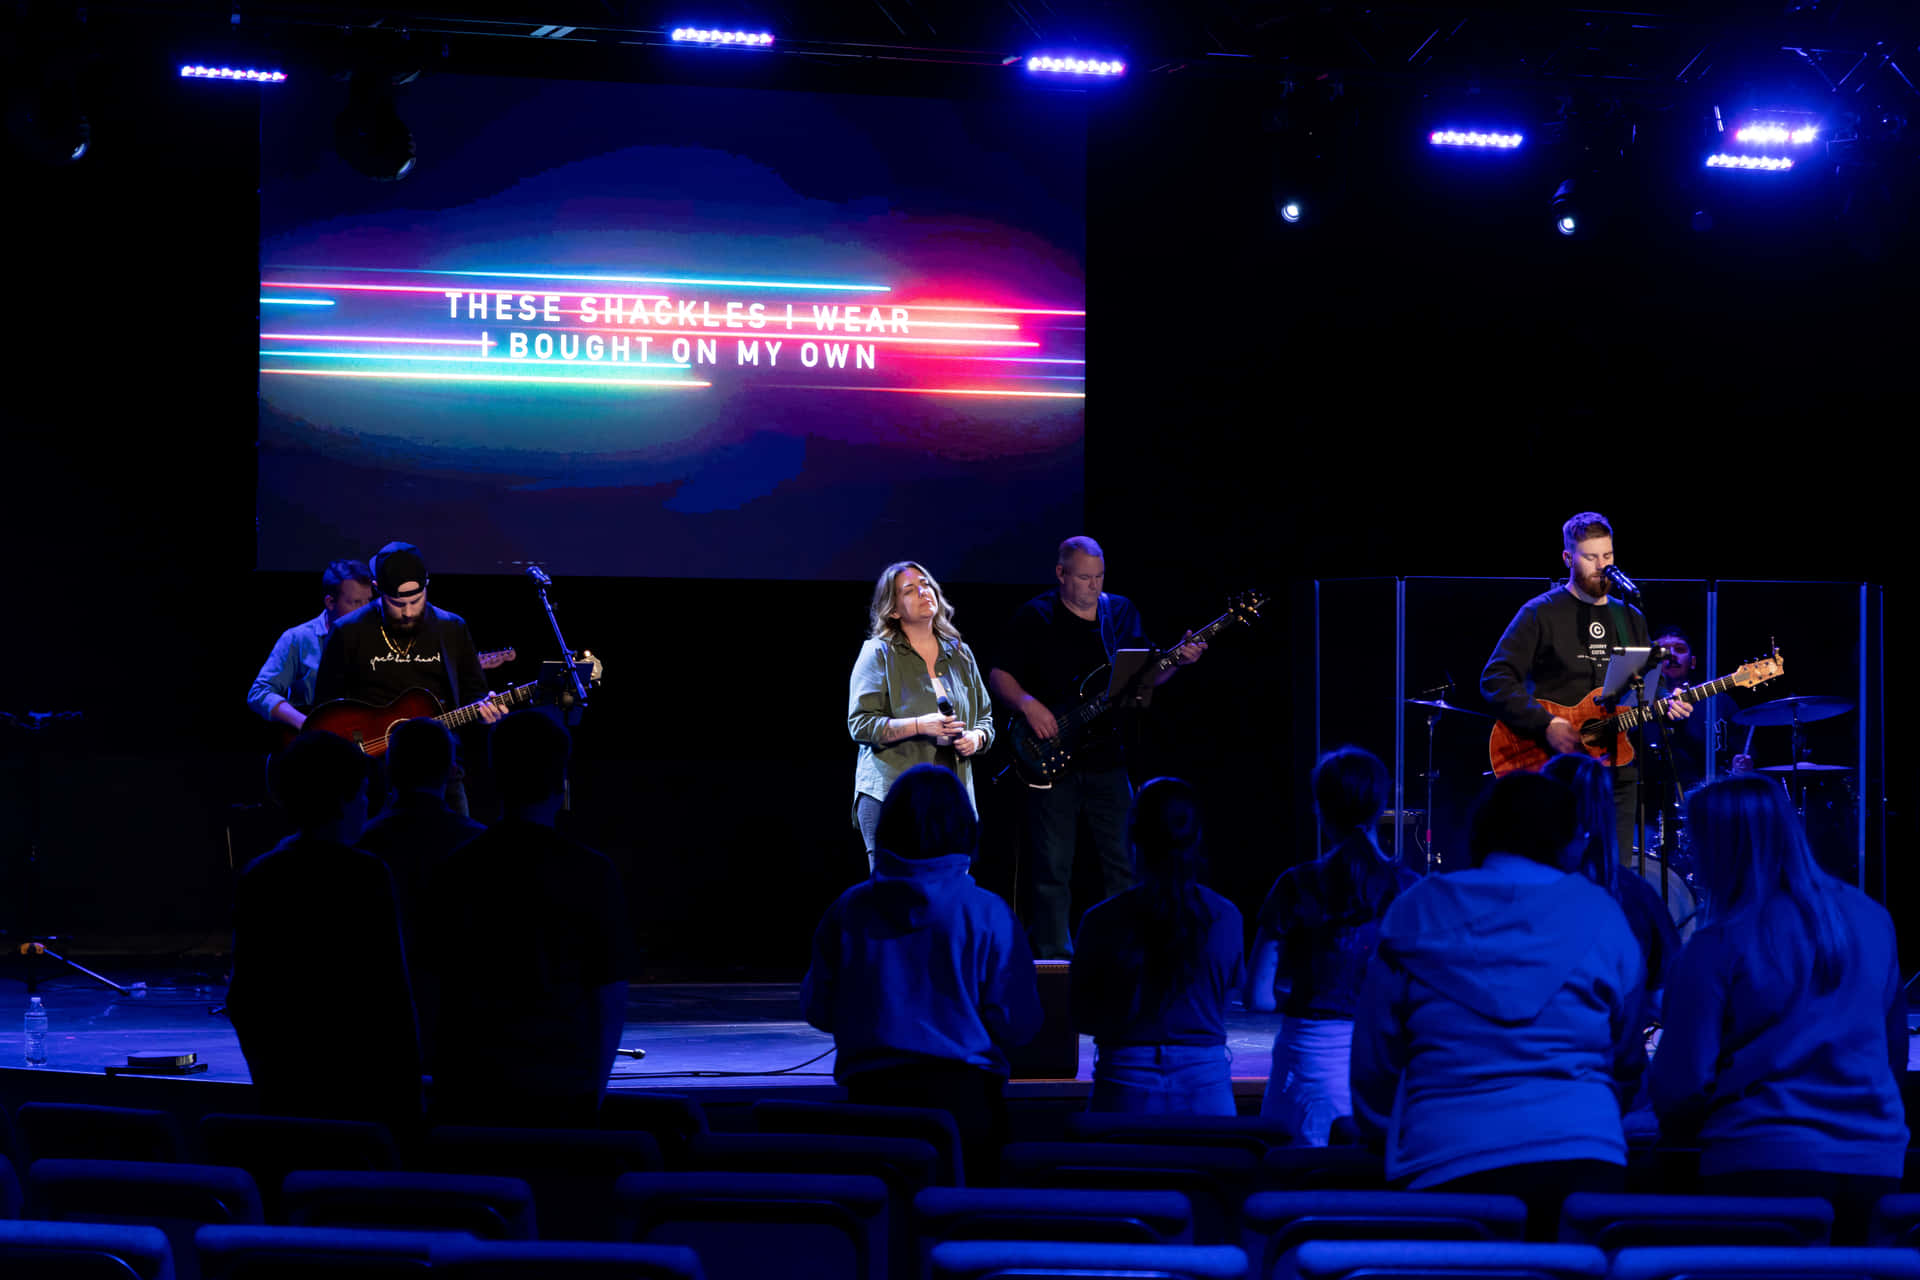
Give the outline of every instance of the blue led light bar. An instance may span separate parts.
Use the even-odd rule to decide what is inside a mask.
[[[1486,131],[1439,130],[1430,133],[1430,145],[1485,149],[1509,150],[1519,147],[1523,141],[1523,134]]]
[[[675,42],[679,42],[746,47],[767,47],[775,41],[771,32],[754,32],[686,27],[672,29],[671,37]]]
[[[1080,76],[1111,77],[1123,75],[1126,69],[1124,62],[1117,59],[1093,58],[1082,56],[1034,55],[1028,57],[1025,62],[1026,69],[1031,72]]]
[[[288,79],[287,73],[279,71],[266,71],[194,64],[187,64],[180,67],[180,76],[184,78],[197,78],[262,83],[281,83]]]
[[[1705,163],[1707,167],[1735,170],[1779,172],[1789,170],[1795,165],[1790,157],[1716,153],[1708,156]]]
[[[1735,140],[1740,143],[1756,145],[1805,145],[1813,143],[1819,132],[1816,126],[1766,122],[1744,126],[1736,131]]]

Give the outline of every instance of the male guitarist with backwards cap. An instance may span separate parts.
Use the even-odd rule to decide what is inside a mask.
[[[1556,754],[1584,750],[1573,722],[1548,712],[1536,698],[1571,707],[1603,684],[1611,647],[1648,645],[1648,625],[1641,611],[1609,596],[1608,568],[1614,564],[1613,531],[1603,514],[1583,511],[1564,523],[1562,560],[1570,572],[1567,581],[1528,601],[1511,620],[1482,672],[1480,691],[1502,722]],[[1633,850],[1638,770],[1631,764],[1616,770],[1614,790],[1620,857],[1629,862]],[[1692,709],[1686,702],[1674,698],[1661,704],[1673,719],[1685,719]]]
[[[1091,537],[1075,536],[1060,543],[1055,570],[1058,587],[1035,596],[1017,611],[1007,630],[1000,662],[988,675],[989,689],[1043,739],[1058,736],[1058,720],[1080,702],[1078,683],[1124,648],[1151,648],[1132,602],[1104,592],[1104,551]],[[1071,876],[1079,815],[1085,813],[1096,844],[1107,898],[1132,887],[1133,879],[1125,829],[1133,793],[1117,736],[1098,725],[1073,754],[1071,765],[1046,789],[1026,789],[1024,820],[1032,900],[1029,936],[1037,960],[1071,957]],[[1197,661],[1207,646],[1204,641],[1184,644],[1175,652],[1180,666]],[[1174,674],[1171,666],[1155,677],[1158,684]]]
[[[489,694],[487,680],[465,619],[427,603],[428,572],[418,546],[396,541],[384,545],[372,559],[375,599],[336,622],[323,650],[315,682],[318,703],[347,698],[377,706],[386,705],[413,688],[431,692],[445,711],[480,702],[479,715],[489,725],[503,717],[506,709],[485,700]]]

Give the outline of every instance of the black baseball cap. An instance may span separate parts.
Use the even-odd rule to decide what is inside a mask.
[[[417,545],[393,540],[383,547],[373,556],[372,565],[377,590],[385,596],[395,596],[425,589],[428,579],[426,567]],[[409,583],[417,584],[412,591],[403,593],[399,589]]]

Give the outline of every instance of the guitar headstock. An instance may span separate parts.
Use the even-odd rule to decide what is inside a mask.
[[[1737,686],[1751,688],[1775,679],[1784,674],[1784,657],[1776,646],[1770,656],[1743,664],[1733,676],[1732,683]]]
[[[1236,593],[1228,601],[1229,611],[1240,621],[1249,625],[1258,619],[1260,612],[1269,602],[1269,596],[1264,592],[1254,588]]]
[[[589,650],[582,650],[575,659],[576,665],[587,668],[582,674],[585,682],[591,686],[596,686],[601,682],[604,665],[602,661]]]
[[[514,660],[517,656],[517,652],[512,646],[503,649],[483,652],[478,655],[480,667],[484,670],[492,670]]]

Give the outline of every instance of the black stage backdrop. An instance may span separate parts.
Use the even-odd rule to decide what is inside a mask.
[[[1887,637],[1897,655],[1916,618],[1902,579],[1911,524],[1890,428],[1913,407],[1882,300],[1909,296],[1911,256],[1868,261],[1805,243],[1645,243],[1630,253],[1565,247],[1506,221],[1477,219],[1379,165],[1340,233],[1292,238],[1274,223],[1255,93],[1143,76],[1090,112],[1087,528],[1108,550],[1109,589],[1134,597],[1161,642],[1219,613],[1229,592],[1259,584],[1276,598],[1259,628],[1232,632],[1162,693],[1135,760],[1140,776],[1179,771],[1204,789],[1216,882],[1251,914],[1274,873],[1306,854],[1299,665],[1309,659],[1297,585],[1314,577],[1371,574],[1540,576],[1557,571],[1559,522],[1589,506],[1615,519],[1622,564],[1647,576],[1869,580],[1890,584]],[[259,801],[264,734],[243,706],[244,689],[278,631],[319,609],[317,574],[254,572],[256,121],[245,88],[183,84],[127,62],[117,95],[94,114],[94,154],[69,170],[14,175],[4,429],[10,578],[0,710],[84,709],[86,726],[47,735],[39,918],[20,919],[27,781],[17,735],[5,761],[6,924],[64,928],[95,938],[217,936],[225,923],[229,806]],[[845,684],[871,583],[577,579],[551,564],[568,635],[608,661],[605,693],[580,737],[575,794],[581,830],[621,864],[650,974],[798,974],[818,912],[864,869],[849,818],[853,750],[844,734]],[[470,619],[480,644],[540,653],[550,643],[524,578],[444,575],[433,598]],[[1034,545],[1031,588],[947,582],[961,625],[990,664],[997,624],[1049,576],[1052,546]],[[1898,915],[1909,885],[1914,749],[1891,739],[1889,877]],[[1393,679],[1373,658],[1379,637],[1333,638],[1325,657],[1328,697]],[[987,794],[981,878],[998,888],[1013,876],[1007,797]]]

